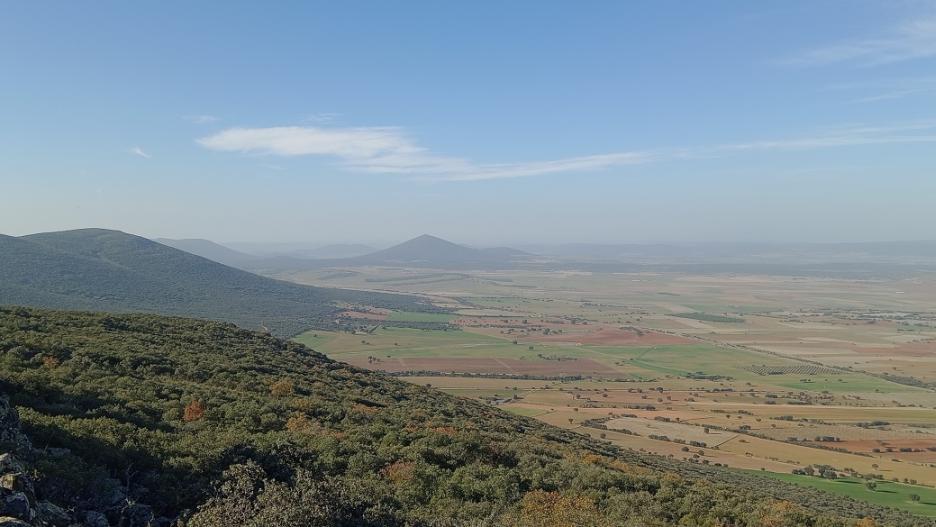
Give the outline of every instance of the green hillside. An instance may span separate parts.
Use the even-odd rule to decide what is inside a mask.
[[[401,310],[434,310],[431,306],[414,297],[304,286],[263,277],[230,267],[136,236],[117,231],[85,229],[81,230],[38,234],[18,238],[0,235],[0,305],[29,305],[39,307],[127,312],[138,311],[230,321],[251,329],[267,328],[275,334],[288,336],[309,328],[333,327],[338,303],[362,304]]]
[[[148,315],[120,315],[0,308],[0,391],[10,398],[33,445],[14,448],[35,481],[35,500],[53,502],[75,517],[102,514],[114,525],[170,524],[181,519],[189,526],[385,526],[513,526],[850,526],[853,518],[871,515],[884,525],[932,525],[928,520],[779,482],[769,482],[758,475],[684,463],[627,451],[488,406],[329,360],[298,344],[222,323]],[[1,441],[17,434],[0,429],[0,453],[15,447]]]

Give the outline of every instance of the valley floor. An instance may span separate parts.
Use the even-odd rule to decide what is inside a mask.
[[[781,478],[936,517],[936,499],[930,499],[936,482],[936,336],[936,317],[930,300],[936,297],[936,282],[930,277],[894,282],[743,276],[694,276],[671,274],[617,274],[512,272],[456,274],[370,268],[319,276],[314,273],[287,277],[309,283],[430,295],[436,304],[453,309],[453,316],[362,310],[346,314],[354,331],[305,333],[295,339],[340,361],[405,377],[409,381],[498,405],[505,410],[611,441],[625,447],[699,463],[770,472]],[[826,466],[845,479],[833,481],[792,473],[808,466]],[[885,481],[874,490],[844,483],[857,477]],[[394,321],[422,322],[440,325],[434,329],[394,328]]]

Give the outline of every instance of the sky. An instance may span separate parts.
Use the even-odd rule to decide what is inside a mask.
[[[935,239],[936,217],[936,0],[819,0],[772,2],[595,1],[353,2],[335,2],[5,2],[0,17],[0,233],[12,235],[87,227],[113,228],[151,237],[206,238],[222,242],[356,242],[386,244],[427,233],[470,244],[577,242],[858,241]]]

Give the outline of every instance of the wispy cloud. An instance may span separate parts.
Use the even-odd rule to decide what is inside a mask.
[[[844,93],[851,97],[843,102],[850,104],[866,104],[897,100],[921,95],[936,94],[936,77],[897,77],[899,78],[879,79],[864,82],[840,84],[828,87],[826,91],[835,91]]]
[[[577,170],[592,170],[619,165],[641,163],[649,160],[649,154],[628,152],[576,157],[524,163],[477,164],[463,158],[436,155],[418,145],[399,128],[389,127],[329,128],[311,127],[273,127],[269,128],[233,128],[196,140],[203,146],[213,150],[285,156],[327,156],[339,159],[348,169],[376,173],[400,174],[429,179],[462,180],[477,180],[519,177]]]
[[[309,114],[306,118],[307,121],[319,124],[323,124],[331,122],[341,116],[341,113],[331,112],[322,112],[322,113]]]
[[[864,126],[858,125],[832,128],[814,134],[798,137],[773,140],[765,140],[717,146],[707,150],[718,152],[743,151],[798,150],[809,150],[868,145],[925,143],[936,142],[936,122],[930,121],[883,126]]]
[[[792,64],[807,65],[818,65],[834,63],[850,63],[863,66],[876,66],[898,62],[936,57],[936,17],[926,17],[905,22],[887,34],[882,36],[841,42],[809,50],[787,61]]]
[[[134,147],[130,149],[130,153],[135,155],[146,159],[150,159],[151,155],[145,152],[142,148],[138,146],[134,146]]]
[[[324,156],[336,159],[349,170],[373,173],[394,174],[430,180],[466,181],[512,178],[560,173],[593,171],[622,166],[674,160],[722,157],[746,152],[808,150],[865,145],[929,143],[936,142],[936,121],[922,121],[888,126],[852,126],[833,128],[797,137],[692,147],[672,147],[641,151],[623,151],[539,161],[508,163],[476,163],[464,158],[437,155],[420,146],[400,129],[393,127],[331,128],[303,127],[232,128],[197,140],[200,145],[211,150],[277,156]]]
[[[216,122],[220,120],[218,117],[210,115],[191,115],[183,117],[184,119],[195,124],[208,124]]]

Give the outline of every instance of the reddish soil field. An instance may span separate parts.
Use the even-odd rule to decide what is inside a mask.
[[[541,360],[527,360],[491,358],[411,358],[383,359],[379,362],[369,364],[362,361],[358,365],[373,369],[391,372],[412,371],[427,371],[451,373],[479,373],[552,376],[577,375],[618,376],[618,372],[608,366],[590,359],[580,359],[559,361]]]
[[[936,447],[936,440],[898,439],[885,440],[885,446],[876,440],[849,440],[833,443],[820,443],[824,445],[830,445],[836,448],[843,448],[851,452],[864,453],[888,459],[900,459],[906,461],[921,463],[933,463],[936,459],[936,452],[927,450],[927,447]],[[912,448],[922,451],[914,452],[900,452],[900,448]],[[873,452],[873,448],[878,448],[881,452]],[[886,451],[888,447],[894,450],[890,452]]]
[[[900,448],[910,448],[919,449],[924,451],[928,448],[936,447],[936,439],[901,439],[875,440],[847,440],[834,443],[826,443],[835,446],[842,446],[853,451],[870,453],[875,448],[879,448],[883,453],[892,454],[897,454]],[[887,453],[886,448],[893,448],[894,452]],[[932,454],[936,455],[936,451]]]
[[[534,334],[522,337],[523,339],[538,342],[569,343],[576,344],[640,346],[674,344],[691,344],[695,342],[686,338],[656,332],[644,331],[640,335],[637,331],[608,327],[598,327],[593,330],[589,330],[583,333],[570,333],[543,335]]]
[[[453,320],[453,324],[466,327],[491,327],[540,330],[544,328],[557,329],[565,329],[573,325],[559,320],[554,320],[542,321],[541,319],[527,318],[521,316],[507,317],[468,317],[460,317]],[[523,320],[528,320],[527,324],[522,323]]]

